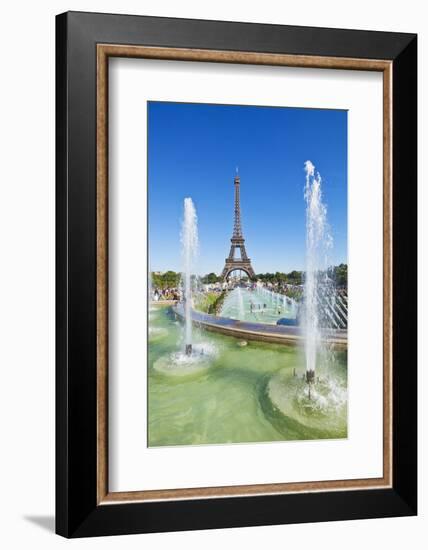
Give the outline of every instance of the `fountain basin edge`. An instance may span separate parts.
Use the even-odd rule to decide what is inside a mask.
[[[287,326],[271,325],[246,321],[242,321],[200,312],[196,310],[192,309],[192,323],[197,326],[206,330],[241,339],[279,344],[288,345],[304,345],[304,335],[299,327]],[[347,349],[347,330],[329,330],[324,333],[323,341],[338,349]],[[184,312],[181,304],[176,304],[172,309],[180,319],[184,319]]]

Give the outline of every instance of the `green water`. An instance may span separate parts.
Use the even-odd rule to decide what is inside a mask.
[[[278,320],[283,317],[293,319],[295,319],[297,312],[297,306],[295,302],[283,296],[265,289],[258,288],[254,289],[236,288],[228,293],[221,309],[220,315],[226,317],[244,321],[257,322],[275,325]]]
[[[150,314],[148,397],[149,446],[218,444],[346,437],[346,403],[333,411],[328,408],[324,411],[306,410],[305,385],[301,380],[304,369],[304,358],[302,350],[297,347],[251,342],[243,347],[237,339],[194,329],[194,342],[203,348],[210,350],[214,355],[202,357],[200,370],[189,369],[186,377],[177,365],[168,370],[172,355],[182,349],[181,337],[182,328],[167,308],[160,308]],[[335,353],[330,368],[343,387],[346,383],[346,352]],[[295,368],[298,376],[292,376]]]

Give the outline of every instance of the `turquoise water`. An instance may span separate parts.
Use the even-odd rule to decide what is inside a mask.
[[[220,314],[221,316],[245,321],[260,322],[268,324],[275,324],[282,317],[295,319],[297,311],[297,306],[294,301],[282,295],[263,288],[252,289],[240,288],[236,288],[228,294],[222,307]]]
[[[150,314],[148,385],[148,446],[218,444],[346,437],[347,400],[346,395],[346,352],[331,353],[317,372],[321,378],[311,399],[306,395],[307,387],[302,378],[305,363],[302,350],[298,347],[253,342],[245,343],[237,339],[194,329],[195,356],[189,363],[182,354],[182,326],[174,317],[169,308],[160,308]]]

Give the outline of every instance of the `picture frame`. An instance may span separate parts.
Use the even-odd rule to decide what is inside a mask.
[[[417,36],[412,34],[317,28],[71,12],[56,17],[56,411],[56,533],[66,537],[77,537],[294,523],[415,515],[417,511],[417,357],[416,232],[417,212],[416,172],[417,138]],[[383,477],[376,479],[358,479],[247,486],[111,493],[108,486],[108,200],[108,61],[113,57],[161,59],[216,63],[372,71],[383,73],[383,462]]]

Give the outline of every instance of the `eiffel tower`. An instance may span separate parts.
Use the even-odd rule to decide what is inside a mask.
[[[238,172],[234,178],[235,194],[234,217],[234,225],[229,256],[225,261],[225,265],[221,277],[225,281],[233,271],[240,270],[245,272],[250,279],[255,279],[255,274],[251,264],[251,260],[247,256],[245,245],[245,240],[243,236],[241,223],[240,200],[240,178]],[[235,258],[235,253],[239,248],[240,257]]]

